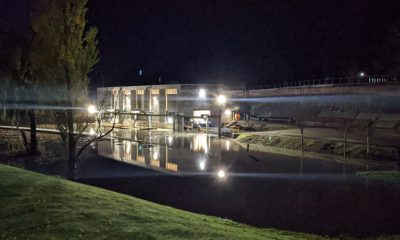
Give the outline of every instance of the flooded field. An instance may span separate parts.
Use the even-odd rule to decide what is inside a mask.
[[[369,181],[355,176],[356,167],[332,161],[323,161],[316,159],[303,159],[282,155],[257,152],[240,147],[231,139],[221,139],[205,134],[189,134],[173,135],[169,133],[121,130],[114,132],[111,138],[100,141],[93,145],[91,154],[82,159],[79,166],[79,178],[82,182],[135,196],[152,201],[195,212],[218,216],[261,227],[273,227],[298,231],[335,235],[345,234],[359,236],[389,233],[400,233],[397,223],[400,222],[400,186],[393,184]]]

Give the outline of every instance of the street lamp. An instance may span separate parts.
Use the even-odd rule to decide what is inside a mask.
[[[359,77],[364,77],[365,75],[365,73],[364,72],[360,72],[359,75]]]

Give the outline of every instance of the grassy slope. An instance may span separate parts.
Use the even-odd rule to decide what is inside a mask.
[[[262,135],[249,133],[245,133],[240,135],[236,139],[236,141],[243,143],[257,144],[265,146],[277,147],[286,149],[290,149],[300,151],[301,149],[301,142],[299,137],[285,136],[273,136],[269,139],[269,135]],[[370,155],[366,153],[366,145],[362,144],[348,143],[347,146],[347,156],[351,158],[358,159],[368,159],[370,156],[374,159],[384,160],[385,159],[395,161],[396,159],[393,153],[393,148],[385,147],[371,146],[371,153]],[[339,156],[343,156],[343,143],[334,141],[325,140],[309,139],[304,139],[304,148],[305,152],[309,152]]]
[[[121,194],[64,180],[54,177],[50,177],[3,165],[0,165],[0,200],[1,204],[0,215],[0,239],[324,239],[324,238],[312,235],[301,234],[271,229],[259,229],[231,221],[183,211],[149,202]]]
[[[357,175],[365,177],[371,180],[376,180],[390,182],[398,184],[400,184],[400,171],[361,171],[357,172]]]

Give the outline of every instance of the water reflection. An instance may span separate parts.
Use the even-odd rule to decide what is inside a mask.
[[[289,179],[312,177],[310,174],[317,174],[322,173],[333,174],[342,181],[345,182],[347,174],[355,171],[354,167],[349,166],[343,169],[343,163],[331,161],[324,161],[308,159],[304,161],[299,157],[290,157],[283,155],[266,153],[251,149],[247,150],[230,139],[220,139],[207,134],[196,134],[174,135],[158,132],[126,130],[121,129],[113,132],[111,140],[101,141],[98,144],[98,154],[110,158],[130,164],[136,165],[172,174],[187,175],[209,175],[216,178],[239,177],[271,177],[279,174]],[[224,174],[220,173],[222,170]]]
[[[204,134],[182,135],[159,134],[146,131],[137,132],[118,130],[112,135],[114,139],[98,142],[98,154],[126,163],[156,170],[168,174],[161,174],[133,167],[103,158],[91,158],[88,165],[81,174],[91,184],[182,209],[229,218],[262,227],[275,227],[298,231],[321,233],[329,233],[337,235],[376,233],[398,233],[399,211],[398,197],[400,194],[397,186],[370,182],[353,176],[357,168],[351,164],[343,168],[343,162],[303,158],[262,152],[252,148],[248,151],[229,139],[217,139]]]
[[[102,156],[125,162],[127,163],[150,168],[156,170],[164,171],[176,174],[216,174],[218,177],[220,169],[227,169],[230,163],[223,159],[224,152],[228,152],[232,153],[239,150],[239,146],[233,147],[229,139],[219,139],[213,138],[206,134],[200,134],[183,137],[177,137],[162,134],[156,135],[149,132],[145,133],[141,132],[120,130],[113,133],[111,140],[103,141],[98,142],[98,154]]]

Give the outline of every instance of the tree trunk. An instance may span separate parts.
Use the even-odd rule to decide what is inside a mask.
[[[32,109],[28,111],[28,114],[30,122],[30,141],[29,154],[34,155],[38,153],[37,147],[37,143],[36,124],[36,117],[33,109]]]
[[[74,122],[72,109],[68,109],[67,112],[67,117],[68,137],[68,171],[67,175],[68,179],[73,179],[75,170],[76,158],[77,160],[76,154],[75,147],[76,149],[76,144],[74,136],[74,126],[73,128]]]

